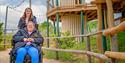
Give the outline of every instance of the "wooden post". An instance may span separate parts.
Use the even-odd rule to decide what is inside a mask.
[[[49,37],[49,18],[47,16],[47,37]],[[49,39],[47,39],[47,47],[49,47]]]
[[[91,51],[90,40],[90,36],[86,36],[88,37],[85,37],[86,46],[86,50],[89,51]],[[87,34],[87,15],[85,13],[84,19],[85,17],[84,24],[84,33]],[[88,63],[92,63],[92,61],[90,60],[92,60],[90,55],[87,55],[87,59]]]
[[[110,0],[106,0],[107,8],[107,12],[108,24],[109,28],[115,27],[114,26],[114,16],[113,12],[112,1]],[[118,46],[117,39],[113,39],[116,38],[116,35],[112,36],[111,37],[110,43],[111,47],[111,51],[118,51]],[[113,37],[113,38],[112,39],[112,37]]]
[[[90,36],[87,36],[86,43],[86,49],[87,51],[91,51],[90,42]],[[88,58],[87,59],[88,63],[92,63],[91,60],[92,60],[90,55],[87,55]]]
[[[112,1],[110,0],[106,0],[107,8],[107,13],[108,17],[107,15],[108,19],[108,24],[109,28],[115,27],[114,26],[114,17],[113,10]],[[112,36],[109,37],[111,38],[110,41],[111,51],[118,51],[118,45],[116,35]],[[117,63],[116,62],[113,58],[112,61],[113,63]]]
[[[84,34],[87,34],[87,23],[88,19],[86,13],[84,16],[85,20],[84,21]]]
[[[101,4],[99,4],[97,5],[97,9],[98,21],[98,31],[101,31],[102,29],[102,9]],[[102,40],[102,34],[98,34],[97,37],[97,42],[98,48],[100,53],[103,53]],[[104,61],[100,60],[99,63],[104,63]]]

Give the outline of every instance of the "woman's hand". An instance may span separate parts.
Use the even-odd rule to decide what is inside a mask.
[[[28,38],[29,43],[30,42],[33,42],[35,40],[32,38]]]
[[[23,39],[24,42],[28,42],[28,39],[26,38]]]

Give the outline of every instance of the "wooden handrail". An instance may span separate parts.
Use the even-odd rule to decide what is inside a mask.
[[[125,52],[115,52],[107,51],[106,50],[105,55],[111,58],[122,60],[125,60]]]
[[[117,26],[106,30],[105,29],[103,33],[105,36],[112,35],[113,35],[124,30],[125,30],[125,21],[123,22]]]
[[[57,38],[67,38],[80,37],[84,37],[91,36],[95,35],[100,34],[103,32],[101,31],[93,33],[92,33],[81,35],[68,36],[55,37],[44,37],[44,39],[48,39]]]
[[[56,51],[63,52],[67,52],[71,53],[80,54],[89,55],[97,58],[103,60],[107,62],[111,62],[110,58],[109,58],[106,56],[102,54],[92,52],[88,51],[75,50],[62,49],[50,48],[42,47],[43,50]]]

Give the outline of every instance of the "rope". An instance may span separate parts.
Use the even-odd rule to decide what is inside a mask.
[[[13,6],[9,4],[8,6],[12,8],[16,8],[20,6],[24,3],[25,0],[22,0],[20,3],[15,6]]]
[[[22,11],[20,10],[15,9],[19,7],[26,1],[24,0],[22,0],[20,3],[15,6],[13,6],[10,4],[7,5],[8,7],[9,8],[20,13],[22,13]],[[11,1],[12,1],[13,0],[11,0]]]

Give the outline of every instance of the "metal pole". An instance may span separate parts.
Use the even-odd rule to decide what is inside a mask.
[[[49,20],[47,16],[47,37],[49,37]],[[49,39],[47,39],[47,46],[49,49]]]
[[[85,34],[84,33],[84,19],[83,12],[82,10],[80,15],[81,17],[81,35]],[[81,42],[83,42],[83,37],[81,37]]]
[[[84,19],[83,12],[82,10],[80,15],[81,17],[81,35],[85,34],[84,33]],[[83,37],[81,37],[81,42],[83,42]],[[82,0],[80,0],[80,4],[82,4]]]
[[[103,51],[105,52],[107,49],[106,37],[104,35],[102,36],[102,40],[103,44],[102,42],[103,46]],[[102,9],[102,30],[106,29],[105,28],[104,17],[104,11]]]
[[[57,28],[56,26],[57,30],[56,28],[57,31],[57,36],[59,37],[60,36],[59,25],[59,13],[57,11],[56,16]],[[56,59],[58,60],[59,59],[59,55],[57,54],[59,54],[57,50],[56,52]],[[59,0],[56,0],[56,6],[58,7],[59,6],[58,1]],[[58,42],[59,40],[57,38],[56,48],[58,48]]]
[[[8,6],[6,7],[6,11],[5,22],[4,33],[4,47],[5,49],[6,39],[6,31],[7,25],[8,13]]]
[[[29,1],[29,7],[31,8],[32,1],[30,0]]]

